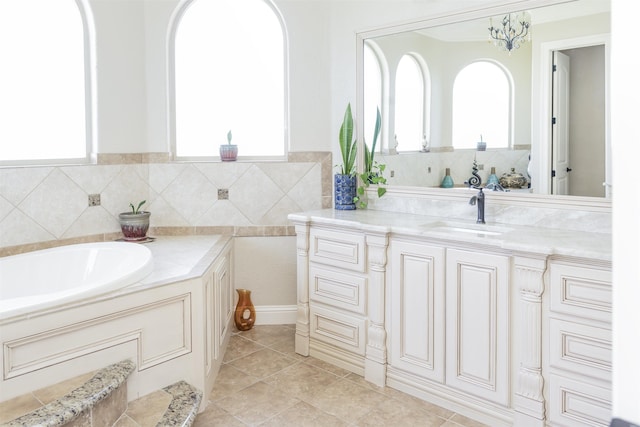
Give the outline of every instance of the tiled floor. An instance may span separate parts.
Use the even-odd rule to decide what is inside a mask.
[[[408,425],[454,427],[478,427],[483,425],[468,418],[387,387],[380,388],[366,382],[359,376],[311,357],[303,357],[294,352],[294,325],[258,326],[247,332],[237,332],[232,336],[220,371],[210,397],[210,402],[205,411],[199,414],[195,423],[195,427],[226,426],[390,426]]]

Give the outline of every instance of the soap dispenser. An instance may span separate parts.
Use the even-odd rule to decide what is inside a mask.
[[[443,179],[441,184],[441,188],[452,188],[454,187],[454,183],[452,178],[450,175],[450,168],[446,168],[445,171],[445,175]]]

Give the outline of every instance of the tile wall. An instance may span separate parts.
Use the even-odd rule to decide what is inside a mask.
[[[0,168],[0,249],[69,239],[73,241],[88,236],[119,233],[118,213],[129,210],[129,202],[147,201],[143,208],[152,212],[151,227],[174,227],[181,228],[230,226],[247,228],[255,227],[261,233],[269,226],[286,226],[288,213],[331,206],[331,153],[291,153],[288,162],[252,162],[154,163],[141,163],[129,156],[124,159],[114,156],[105,158],[107,163],[114,161],[118,163],[98,165]],[[100,194],[100,206],[89,206],[90,194]]]

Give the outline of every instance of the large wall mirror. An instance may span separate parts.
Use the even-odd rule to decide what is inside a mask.
[[[548,201],[578,199],[582,205],[610,206],[611,185],[609,113],[610,0],[543,1],[525,0],[501,6],[473,10],[360,32],[357,36],[358,99],[356,112],[359,140],[370,140],[375,121],[375,109],[379,107],[382,115],[382,132],[375,159],[385,165],[390,190],[451,191],[439,188],[447,169],[458,187],[472,175],[474,164],[485,184],[493,170],[497,176],[514,171],[528,178],[527,186],[509,191],[510,197],[534,197]],[[491,43],[489,27],[502,28],[503,19],[521,17],[522,11],[529,25],[526,41],[510,51]],[[486,143],[486,151],[477,151],[479,141]]]

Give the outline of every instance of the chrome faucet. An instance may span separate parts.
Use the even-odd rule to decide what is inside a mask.
[[[479,188],[479,192],[474,196],[470,199],[469,204],[472,205],[477,205],[477,219],[476,223],[481,224],[485,224],[485,220],[484,216],[485,212],[485,195],[482,188]]]

